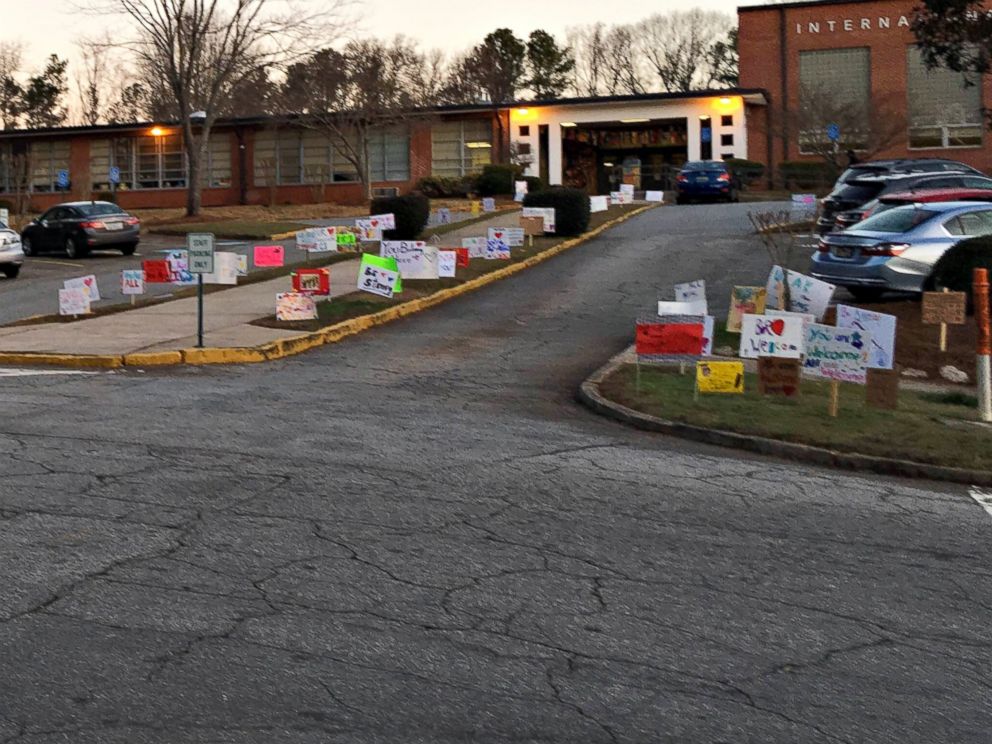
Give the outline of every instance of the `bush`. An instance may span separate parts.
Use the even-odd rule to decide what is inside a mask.
[[[529,193],[525,198],[523,203],[525,207],[537,207],[554,208],[556,212],[556,235],[570,237],[583,234],[588,228],[590,220],[590,204],[588,196],[584,190],[555,186],[536,193]]]
[[[977,268],[987,268],[992,276],[992,236],[980,236],[963,240],[950,248],[938,259],[925,286],[927,290],[941,289],[946,288],[952,291],[961,291],[968,293],[968,308],[972,308],[972,292],[973,270]]]
[[[521,166],[504,164],[492,164],[484,167],[482,173],[477,180],[478,191],[483,196],[514,195],[514,182],[522,179],[523,170]]]
[[[523,176],[520,180],[524,180],[528,185],[528,193],[537,193],[543,191],[546,187],[543,181],[539,177],[531,176]]]
[[[464,198],[476,191],[476,182],[474,176],[456,177],[430,176],[420,180],[417,185],[417,190],[430,198]]]
[[[430,200],[421,193],[395,197],[382,197],[373,199],[370,209],[372,214],[385,214],[392,213],[395,217],[396,229],[383,232],[383,240],[416,240],[428,224],[430,213]]]
[[[784,161],[778,165],[779,180],[784,188],[792,188],[814,189],[832,184],[837,176],[832,167],[824,161]]]
[[[765,165],[759,162],[743,159],[731,159],[725,162],[733,175],[734,174],[744,186],[751,186],[763,177],[765,170]]]

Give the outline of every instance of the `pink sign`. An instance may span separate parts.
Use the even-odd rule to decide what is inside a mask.
[[[274,245],[270,246],[254,246],[253,259],[255,267],[282,267],[284,264],[284,248],[279,245]]]

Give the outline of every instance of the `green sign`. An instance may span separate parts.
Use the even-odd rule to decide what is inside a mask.
[[[357,239],[355,233],[339,231],[337,233],[337,245],[340,247],[344,246],[353,247],[357,245]]]
[[[358,276],[358,289],[387,297],[391,297],[395,294],[401,293],[403,289],[399,268],[395,257],[382,257],[371,254],[363,253]]]

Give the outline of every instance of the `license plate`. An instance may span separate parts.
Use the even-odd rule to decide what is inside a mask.
[[[850,247],[835,247],[834,250],[834,255],[838,258],[852,258],[854,254],[854,249]]]
[[[105,223],[106,229],[110,231],[118,231],[123,229],[123,223],[117,222],[109,222]]]
[[[696,177],[695,180],[696,183],[702,183],[704,184],[709,182],[709,180],[707,177],[703,176],[704,177]]]

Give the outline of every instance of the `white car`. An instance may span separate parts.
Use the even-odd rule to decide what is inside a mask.
[[[0,224],[0,270],[9,280],[17,277],[25,258],[22,248],[20,236],[17,232]]]

